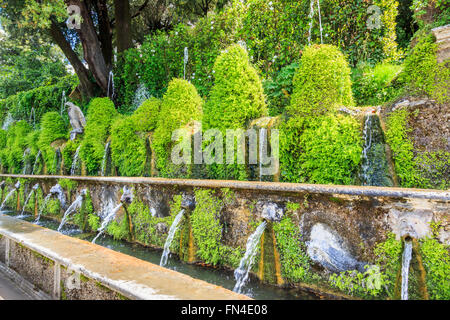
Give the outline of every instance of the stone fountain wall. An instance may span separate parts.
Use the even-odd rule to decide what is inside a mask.
[[[440,242],[450,245],[450,216],[449,212],[450,192],[444,191],[390,188],[310,185],[278,183],[196,180],[176,180],[149,178],[81,177],[69,177],[77,183],[77,192],[72,191],[72,196],[86,187],[90,191],[94,212],[100,213],[105,204],[105,199],[110,199],[113,205],[118,203],[125,186],[132,188],[135,200],[144,203],[148,214],[155,213],[160,217],[168,216],[174,196],[181,195],[195,200],[195,191],[203,189],[215,190],[219,200],[223,190],[232,190],[232,201],[220,211],[219,219],[224,230],[222,240],[225,245],[234,248],[244,248],[247,240],[252,231],[252,223],[267,219],[277,223],[288,211],[288,206],[296,203],[295,210],[290,209],[289,214],[300,234],[308,255],[318,273],[336,272],[355,269],[362,270],[364,265],[374,261],[373,250],[377,243],[383,242],[392,231],[398,239],[408,235],[419,239],[431,234],[430,222],[441,222]],[[50,176],[26,176],[26,184],[39,182],[44,192],[64,177]],[[123,211],[116,219],[120,220],[125,216]],[[1,179],[18,177],[2,175]],[[167,232],[167,227],[158,232]]]

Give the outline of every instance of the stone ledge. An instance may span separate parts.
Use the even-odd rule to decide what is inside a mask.
[[[352,186],[338,185],[303,184],[270,182],[242,181],[220,180],[199,180],[154,178],[138,177],[103,177],[81,176],[59,176],[37,175],[22,175],[0,174],[0,178],[4,178],[44,180],[56,181],[60,179],[68,179],[72,180],[99,183],[135,184],[152,185],[198,188],[211,188],[215,189],[224,188],[281,193],[312,193],[334,195],[338,194],[342,195],[355,196],[381,197],[394,198],[406,198],[429,199],[444,201],[450,201],[450,191],[426,189],[397,188],[387,187]]]
[[[155,300],[246,300],[248,297],[188,276],[112,250],[81,240],[69,237],[48,229],[4,215],[0,215],[0,233],[7,240],[15,243],[49,260],[55,265],[79,272],[83,276],[94,281],[116,293],[130,299]]]

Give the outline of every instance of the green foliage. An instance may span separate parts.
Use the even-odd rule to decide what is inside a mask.
[[[101,224],[100,221],[100,217],[92,213],[91,212],[88,216],[88,224],[90,228],[91,231],[96,231],[100,228]]]
[[[127,218],[124,216],[120,222],[115,221],[115,220],[110,223],[107,228],[107,233],[112,236],[116,240],[126,239],[129,234],[129,228]]]
[[[212,129],[216,129],[220,130],[224,138],[227,129],[242,129],[246,128],[250,120],[268,115],[262,85],[256,70],[249,62],[248,55],[245,49],[238,45],[232,45],[225,50],[217,59],[214,67],[215,73],[215,84],[211,91],[210,98],[205,105],[204,112],[203,125],[205,130]],[[246,174],[245,169],[238,165],[234,164],[221,165],[220,163],[209,167],[212,176],[221,179],[237,179],[242,180],[246,178]],[[236,152],[234,157],[238,158]]]
[[[152,216],[148,206],[143,203],[142,201],[135,199],[132,204],[128,207],[128,211],[131,217],[134,228],[134,232],[136,240],[142,243],[159,247],[163,247],[168,234],[159,234],[156,229],[156,225],[159,223],[165,224],[169,230],[174,219],[181,209],[181,196],[175,196],[170,208],[170,215],[162,218],[156,216]],[[179,230],[177,238],[177,233],[174,237],[173,244],[178,244],[176,240],[179,236]],[[172,245],[171,249],[174,253],[175,251],[172,247],[175,245]]]
[[[434,41],[433,36],[431,34],[423,36],[419,36],[419,41],[410,51],[404,63],[404,69],[401,75],[402,81],[407,85],[409,90],[417,94],[425,94],[441,103],[448,102],[450,98],[448,91],[450,84],[450,70],[445,61],[438,65],[436,58],[437,45]]]
[[[409,135],[412,130],[408,125],[409,118],[412,116],[406,109],[400,109],[391,113],[387,120],[387,124],[386,139],[392,150],[396,173],[399,178],[402,187],[419,188],[434,188],[447,189],[450,183],[448,179],[450,159],[450,153],[444,151],[415,153],[413,142],[409,139]]]
[[[217,197],[213,191],[209,190],[202,190],[200,189],[195,191],[195,197],[197,205],[195,209],[190,216],[193,236],[197,250],[196,255],[204,262],[215,265],[222,264],[227,264],[233,267],[237,267],[242,256],[242,252],[240,248],[232,248],[222,244],[222,227],[219,216],[222,208],[230,202],[232,198],[225,196],[221,199]]]
[[[285,108],[290,104],[290,98],[292,94],[293,90],[293,79],[296,72],[299,67],[298,63],[295,62],[282,68],[276,75],[273,79],[269,78],[269,79],[263,82],[263,87],[268,99],[269,111],[270,116],[275,116],[283,113]]]
[[[132,118],[134,122],[136,127],[136,131],[145,132],[149,132],[154,131],[157,125],[160,111],[161,107],[161,100],[154,98],[150,98],[142,103],[142,105],[133,113]]]
[[[337,106],[342,105],[350,106],[353,105],[353,100],[351,86],[350,69],[344,55],[340,51],[338,48],[331,45],[313,45],[306,48],[303,53],[301,60],[301,64],[295,75],[293,80],[294,88],[290,106],[286,108],[289,115],[296,117],[302,115],[317,115],[333,109]]]
[[[300,157],[301,167],[300,175],[307,178],[307,182],[326,184],[352,184],[353,180],[353,175],[358,167],[362,150],[360,135],[360,123],[352,117],[340,115],[331,115],[316,118],[302,134],[300,145],[303,151]]]
[[[41,120],[41,129],[38,142],[38,146],[42,153],[44,160],[46,164],[48,173],[57,173],[58,170],[56,160],[56,156],[55,150],[51,145],[54,141],[61,139],[65,139],[67,136],[67,128],[63,120],[58,112],[49,112],[44,114]]]
[[[124,176],[141,176],[144,170],[146,159],[146,148],[144,138],[139,136],[136,132],[137,128],[135,120],[133,117],[125,117],[123,118],[117,118],[112,125],[111,130],[111,152],[112,160],[119,169],[120,174]]]
[[[300,240],[300,235],[298,227],[293,222],[289,216],[285,215],[279,223],[274,223],[273,227],[275,234],[277,247],[280,253],[283,279],[284,279],[290,282],[296,282],[305,281],[310,275],[310,261]]]
[[[73,162],[74,154],[75,156],[76,151],[80,144],[80,139],[75,139],[77,140],[71,140],[67,141],[67,142],[62,150],[62,155],[64,167],[64,171],[68,174],[70,173]]]
[[[87,122],[83,140],[81,144],[80,154],[81,158],[85,163],[89,174],[95,174],[99,171],[102,161],[104,153],[104,144],[108,138],[113,121],[118,115],[117,111],[114,106],[114,104],[109,98],[95,98],[90,103],[88,107]]]
[[[386,294],[391,298],[393,298],[395,293],[394,290],[397,279],[397,275],[401,267],[402,253],[403,251],[402,242],[396,239],[394,234],[390,233],[385,241],[377,244],[374,250],[375,258],[376,256],[375,264],[378,265],[386,276],[383,280],[384,285],[385,283]]]
[[[371,265],[373,266],[366,265],[364,274],[356,270],[342,272],[339,274],[332,274],[329,279],[331,286],[339,289],[353,295],[363,296],[367,298],[379,296],[384,293],[384,287],[388,282],[388,277],[383,273],[381,271],[379,265]]]
[[[27,91],[20,92],[3,100],[0,100],[0,119],[5,119],[7,113],[10,113],[13,118],[17,120],[29,120],[34,118],[37,123],[45,113],[52,111],[60,111],[62,95],[63,92],[69,93],[78,85],[78,80],[73,76],[68,76],[60,79],[56,84],[40,87]],[[4,121],[0,120],[0,124]]]
[[[280,127],[280,168],[283,181],[292,182],[303,182],[327,184],[352,184],[359,164],[362,149],[360,135],[360,123],[353,117],[336,114],[331,114],[309,119],[306,123],[306,118],[292,117]]]
[[[450,300],[450,260],[449,247],[432,238],[421,239],[420,251],[423,259],[424,266],[426,270],[426,278],[427,288],[431,299],[438,300]]]
[[[58,184],[65,190],[69,193],[70,193],[76,189],[78,184],[77,181],[69,179],[60,179],[59,181],[58,179]]]
[[[193,85],[186,81],[181,79],[173,79],[169,85],[168,90],[164,96],[161,108],[160,116],[158,122],[153,138],[153,147],[156,157],[156,166],[162,176],[170,176],[171,170],[169,165],[170,149],[173,131],[178,129],[186,125],[193,120],[202,120],[202,110],[203,102],[197,91]]]
[[[215,83],[208,101],[205,106],[204,117],[204,123],[205,129],[216,128],[220,130],[224,133],[226,129],[234,129],[245,128],[249,120],[267,115],[267,111],[261,82],[256,70],[249,62],[248,55],[244,48],[239,45],[234,45],[227,48],[217,59],[214,67],[215,73]]]
[[[375,0],[373,4],[378,6],[382,10],[381,23],[382,23],[383,35],[381,41],[383,52],[384,61],[387,62],[397,61],[403,57],[403,52],[397,48],[397,43],[396,41],[397,37],[396,30],[398,10],[398,4],[399,4],[397,0]]]
[[[402,92],[402,88],[400,88],[398,83],[393,83],[398,75],[401,71],[402,67],[397,65],[386,63],[381,63],[372,68],[372,67],[366,65],[354,70],[352,74],[353,84],[353,92],[357,105],[379,105],[392,100]]]
[[[31,131],[31,126],[24,121],[18,121],[9,127],[6,133],[6,141],[4,140],[5,134],[3,134],[3,139],[4,147],[0,151],[0,160],[2,165],[8,172],[17,174],[22,172],[21,171],[23,163],[23,157],[24,151],[27,146],[27,142],[26,137]]]

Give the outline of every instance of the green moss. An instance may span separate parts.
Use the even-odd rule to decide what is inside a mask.
[[[298,227],[293,222],[289,216],[285,215],[282,220],[278,223],[273,224],[273,228],[275,233],[277,248],[279,250],[282,273],[282,277],[288,282],[298,282],[307,280],[310,275],[310,261],[305,251],[305,249],[300,239],[300,235]]]
[[[139,176],[143,175],[147,156],[145,142],[144,138],[140,136],[136,133],[137,129],[135,121],[132,117],[127,117],[125,118],[119,118],[114,121],[111,131],[111,153],[113,161],[118,168],[121,175],[126,176]]]
[[[149,132],[154,131],[157,125],[160,111],[161,107],[161,100],[156,98],[150,98],[142,103],[142,105],[133,113],[132,118],[135,124],[136,131],[145,132]]]
[[[69,193],[71,193],[77,188],[78,182],[74,180],[68,179],[60,179],[59,181],[58,179],[58,184],[65,190]]]
[[[352,184],[359,164],[362,147],[362,142],[360,136],[360,123],[353,117],[336,114],[330,114],[308,119],[292,117],[282,125],[280,135],[280,168],[283,181],[290,182],[304,182],[328,184]]]
[[[161,176],[168,177],[172,175],[173,168],[170,164],[171,144],[173,131],[185,126],[193,120],[201,120],[202,116],[202,108],[203,102],[195,87],[187,81],[179,79],[175,79],[170,82],[167,91],[163,98],[160,115],[158,122],[157,128],[153,137],[153,147],[156,157],[156,164]]]
[[[46,164],[48,173],[55,174],[59,171],[56,155],[56,151],[51,145],[54,141],[67,138],[67,128],[64,121],[61,117],[58,112],[49,112],[44,114],[41,120],[41,129],[38,142],[38,146],[42,153],[44,161]]]
[[[227,204],[230,199],[226,196],[221,199],[216,195],[214,191],[208,190],[202,190],[200,189],[195,191],[195,197],[197,205],[190,218],[195,245],[197,249],[196,256],[208,264],[218,265],[219,264],[228,265],[234,267],[238,266],[244,252],[239,248],[233,248],[222,244],[222,227],[219,216],[223,206]]]
[[[295,75],[293,80],[294,88],[290,106],[286,108],[289,115],[293,116],[317,114],[321,114],[327,111],[332,110],[337,106],[342,105],[349,106],[353,105],[353,101],[350,74],[350,69],[345,57],[338,48],[332,45],[313,45],[305,48],[300,62],[300,66]]]
[[[91,213],[89,214],[88,215],[88,224],[90,228],[90,230],[95,232],[96,231],[100,228],[100,217]]]
[[[4,148],[0,152],[0,161],[6,172],[15,174],[19,174],[22,172],[23,160],[23,156],[24,152],[27,147],[27,142],[26,137],[32,130],[30,125],[25,121],[18,121],[9,127],[6,134],[6,143]]]
[[[60,203],[58,199],[50,199],[47,204],[46,209],[44,209],[44,215],[50,215],[48,216],[54,215],[52,216],[57,216],[61,215],[61,207]]]
[[[445,151],[429,152],[421,152],[414,149],[414,145],[409,136],[413,129],[408,126],[409,118],[415,115],[410,113],[405,109],[400,109],[391,113],[387,120],[387,126],[386,139],[392,150],[396,174],[402,187],[431,188],[447,189],[450,183],[448,179],[450,160],[450,153]]]
[[[76,151],[80,144],[80,142],[77,138],[77,140],[70,140],[67,142],[62,150],[62,155],[64,166],[64,171],[68,174],[70,174],[73,162],[74,154],[75,156]]]
[[[423,259],[423,263],[426,270],[426,282],[429,294],[431,299],[440,300],[450,300],[450,261],[449,246],[440,243],[436,239],[430,238],[425,239],[421,240],[420,251]]]
[[[109,135],[113,121],[118,115],[117,111],[114,106],[114,104],[109,98],[95,98],[90,103],[88,107],[87,122],[83,140],[81,144],[80,155],[81,159],[85,162],[87,170],[89,174],[98,174],[102,161],[104,153],[104,145]]]
[[[409,91],[419,94],[425,94],[441,103],[448,102],[450,98],[448,91],[450,84],[450,69],[446,64],[448,61],[438,64],[436,59],[437,45],[434,40],[433,35],[429,34],[419,36],[418,43],[410,51],[404,63],[404,70],[401,76],[402,81],[404,81],[408,87]]]

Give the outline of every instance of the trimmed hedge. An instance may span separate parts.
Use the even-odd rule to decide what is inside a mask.
[[[100,169],[104,153],[104,145],[110,133],[112,123],[118,114],[113,102],[108,98],[96,98],[90,101],[88,108],[87,119],[83,140],[81,144],[80,155],[81,159],[85,162],[87,170],[89,174],[97,174]]]

